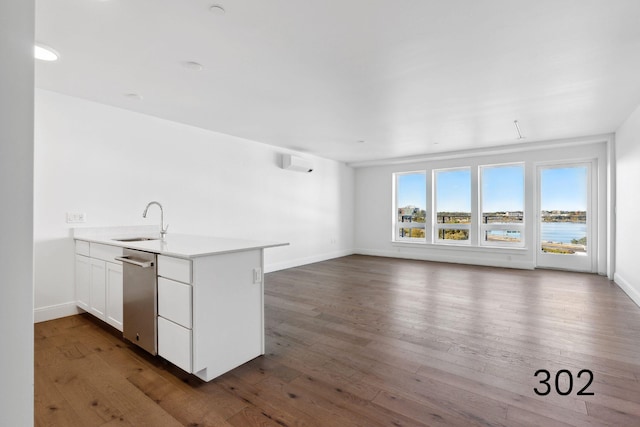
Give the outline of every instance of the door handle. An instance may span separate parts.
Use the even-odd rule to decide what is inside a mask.
[[[115,257],[115,259],[123,262],[126,263],[138,266],[142,268],[148,268],[153,266],[155,262],[151,261],[141,261],[135,260],[127,256],[124,256],[120,257]]]

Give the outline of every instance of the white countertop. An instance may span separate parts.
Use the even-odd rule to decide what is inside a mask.
[[[164,240],[159,239],[159,234],[156,229],[153,233],[147,228],[138,228],[137,231],[132,228],[125,231],[124,228],[105,228],[100,230],[94,229],[74,229],[74,239],[145,251],[165,255],[184,258],[191,258],[219,254],[237,252],[249,250],[285,246],[290,243],[257,241],[237,239],[222,238],[209,236],[178,234],[167,233]],[[133,237],[152,237],[157,239],[152,240],[129,242],[118,241],[113,239]]]

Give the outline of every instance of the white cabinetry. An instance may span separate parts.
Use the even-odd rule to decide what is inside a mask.
[[[89,312],[91,277],[91,259],[87,256],[76,254],[75,257],[75,275],[76,297],[76,305],[80,308]]]
[[[183,327],[171,321],[159,316],[158,319],[158,354],[165,359],[187,372],[192,373],[192,330]]]
[[[176,323],[185,328],[192,329],[192,289],[191,285],[182,283],[162,277],[158,277],[158,313],[159,315]]]
[[[192,372],[192,297],[191,274],[192,266],[190,260],[158,255],[158,354],[182,369],[190,373]]]
[[[106,304],[105,321],[117,329],[121,331],[123,330],[123,265],[109,262],[105,262],[106,270]]]
[[[250,250],[184,259],[158,255],[158,354],[188,372],[208,381],[264,353],[263,281],[261,272],[263,267],[262,249]]]
[[[122,248],[118,247],[76,240],[75,270],[76,276],[76,302],[77,306],[122,331],[122,313],[123,309],[122,290],[122,266],[120,261],[115,260],[116,256],[122,256]]]
[[[123,255],[125,247],[157,254],[157,350],[159,355],[184,370],[204,380],[209,381],[264,353],[264,324],[263,249],[281,245],[197,236],[170,235],[164,241],[154,240],[112,245],[110,239],[76,236],[75,262],[77,306],[122,331],[123,327],[123,264],[115,259]]]
[[[102,320],[105,320],[106,292],[106,279],[105,275],[106,270],[105,261],[97,259],[90,258],[90,297],[89,312]]]

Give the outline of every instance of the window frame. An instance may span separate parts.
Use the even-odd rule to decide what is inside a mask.
[[[456,167],[432,169],[432,191],[433,195],[432,200],[432,223],[433,243],[441,245],[449,245],[472,246],[473,236],[473,231],[475,226],[473,207],[473,197],[474,193],[473,184],[473,172],[472,174],[473,165]],[[448,223],[438,223],[438,212],[437,199],[438,195],[437,188],[438,180],[437,176],[439,172],[446,172],[461,171],[465,170],[469,172],[469,187],[470,191],[469,198],[469,204],[470,208],[469,217],[469,223]],[[440,230],[467,230],[468,235],[468,239],[464,240],[446,239],[440,239]]]
[[[392,242],[399,243],[409,243],[426,244],[428,240],[429,232],[428,226],[429,222],[428,195],[429,190],[428,171],[423,169],[424,170],[416,170],[399,172],[395,172],[392,174],[393,184],[393,219]],[[425,184],[425,188],[424,201],[425,205],[423,209],[425,212],[425,220],[422,227],[406,226],[407,223],[401,222],[398,219],[400,207],[398,203],[398,193],[399,177],[406,175],[416,175],[420,174],[424,176]],[[400,231],[403,228],[424,228],[424,237],[400,237]],[[415,224],[411,222],[407,224]]]
[[[526,202],[526,188],[525,184],[526,176],[526,165],[524,161],[519,162],[514,162],[494,164],[478,165],[478,209],[478,247],[499,247],[524,248],[526,245],[525,237],[526,225],[525,206]],[[522,187],[523,205],[521,210],[523,215],[521,223],[505,223],[485,224],[483,220],[484,218],[484,192],[483,188],[484,184],[483,171],[490,168],[511,167],[514,166],[521,166],[522,170]],[[487,231],[496,230],[515,230],[520,232],[520,242],[498,241],[493,241],[489,242],[485,241],[485,236]]]
[[[599,160],[596,158],[538,162],[535,166],[536,180],[536,205],[534,209],[535,213],[534,245],[535,261],[536,267],[565,269],[574,271],[597,272],[598,234],[597,228],[599,211],[597,190],[598,184],[597,170]],[[542,213],[542,178],[541,174],[542,170],[569,168],[586,167],[586,175],[587,207],[586,211],[587,245],[585,255],[555,254],[542,251],[541,225]]]

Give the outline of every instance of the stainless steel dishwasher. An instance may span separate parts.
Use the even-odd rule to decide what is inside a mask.
[[[147,252],[129,249],[124,249],[123,256],[115,258],[123,262],[123,337],[155,356],[157,353],[157,301],[156,254]]]

